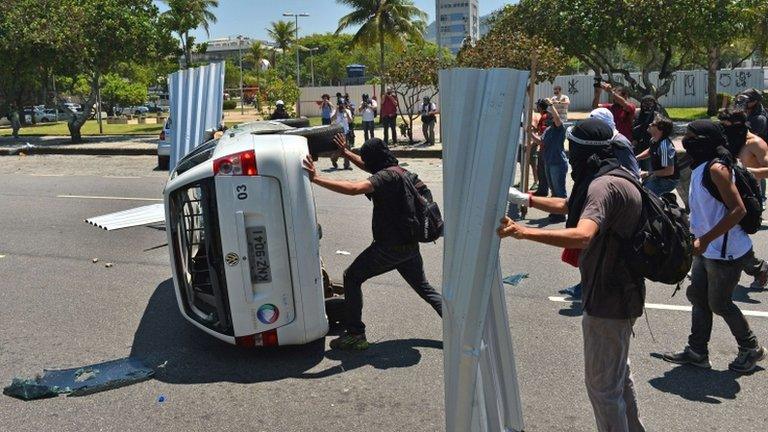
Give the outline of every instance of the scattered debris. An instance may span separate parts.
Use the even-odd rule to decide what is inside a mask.
[[[113,267],[113,265],[115,264],[111,263],[107,262],[109,263],[105,263],[105,268],[109,268]]]
[[[351,253],[347,251],[342,250],[338,250],[334,253],[338,255],[351,255]]]
[[[527,273],[518,273],[508,276],[503,279],[503,283],[514,286],[517,286],[523,279],[527,279],[530,275]]]
[[[36,148],[36,146],[27,142],[23,145],[14,148],[9,151],[9,154],[12,155],[26,156],[29,150]]]
[[[167,399],[165,395],[162,394],[158,396],[157,401],[158,404],[162,404],[162,403],[166,402]]]
[[[93,258],[92,261],[92,263],[97,263],[99,260],[99,258]]]
[[[168,362],[167,360],[165,361],[161,364],[156,367],[158,368],[165,368],[167,366]]]
[[[3,394],[24,400],[28,400],[54,397],[64,393],[70,396],[81,396],[121,387],[149,379],[154,375],[154,371],[146,367],[140,360],[133,358],[125,358],[83,367],[59,370],[44,370],[43,375],[30,379],[14,378],[11,384],[3,389]]]

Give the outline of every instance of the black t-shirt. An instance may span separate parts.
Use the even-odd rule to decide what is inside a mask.
[[[382,169],[367,179],[372,183],[374,191],[366,196],[373,201],[372,229],[374,241],[387,245],[394,246],[413,244],[414,242],[409,236],[406,229],[401,226],[404,222],[404,214],[409,212],[406,200],[405,184],[401,175],[396,172],[386,169]],[[414,185],[419,181],[415,174],[407,172],[407,174]]]

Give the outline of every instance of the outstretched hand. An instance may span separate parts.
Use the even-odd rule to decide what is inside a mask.
[[[317,171],[314,162],[311,157],[310,155],[307,155],[305,159],[303,161],[303,169],[308,172],[310,182],[314,182],[315,179],[317,175]]]
[[[343,133],[339,133],[333,138],[333,142],[342,153],[346,151],[348,149],[347,144],[346,137]]]

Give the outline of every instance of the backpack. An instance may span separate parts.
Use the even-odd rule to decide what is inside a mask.
[[[653,281],[668,284],[679,284],[686,276],[692,265],[693,240],[688,217],[685,211],[679,207],[673,194],[668,193],[659,198],[640,184],[638,180],[627,171],[622,169],[618,169],[605,174],[629,180],[639,189],[642,199],[642,211],[638,228],[626,242],[623,249],[625,261],[631,273]]]
[[[410,178],[407,171],[398,166],[394,166],[387,169],[400,175],[404,182],[406,208],[409,214],[404,218],[405,229],[408,230],[407,236],[411,239],[423,243],[434,242],[443,235],[443,228],[444,222],[438,205],[433,201],[431,191],[420,179],[415,185]]]
[[[745,216],[740,220],[739,224],[747,234],[754,234],[760,229],[762,222],[762,210],[761,190],[758,182],[752,174],[739,163],[731,164],[720,159],[716,159],[709,162],[705,170],[702,181],[703,185],[716,200],[723,202],[722,198],[716,186],[711,179],[710,167],[715,163],[720,163],[727,166],[733,171],[735,178],[735,184],[743,202],[746,210]]]

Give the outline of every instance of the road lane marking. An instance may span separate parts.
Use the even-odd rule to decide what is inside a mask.
[[[164,199],[154,198],[130,197],[124,197],[102,196],[93,196],[71,195],[57,195],[57,198],[89,199],[114,200],[140,201],[153,201],[162,202]]]
[[[648,309],[682,311],[691,312],[692,308],[691,306],[672,305],[664,304],[646,303],[645,306]],[[758,311],[742,310],[740,311],[746,316],[764,317],[768,318],[768,312]],[[548,299],[553,302],[572,303],[581,303],[581,300],[571,300],[565,297],[552,296]]]
[[[62,174],[46,174],[32,173],[34,174],[29,174],[30,176],[45,177],[63,177],[68,175]]]
[[[122,179],[139,179],[143,177],[138,176],[102,176],[103,178]]]

